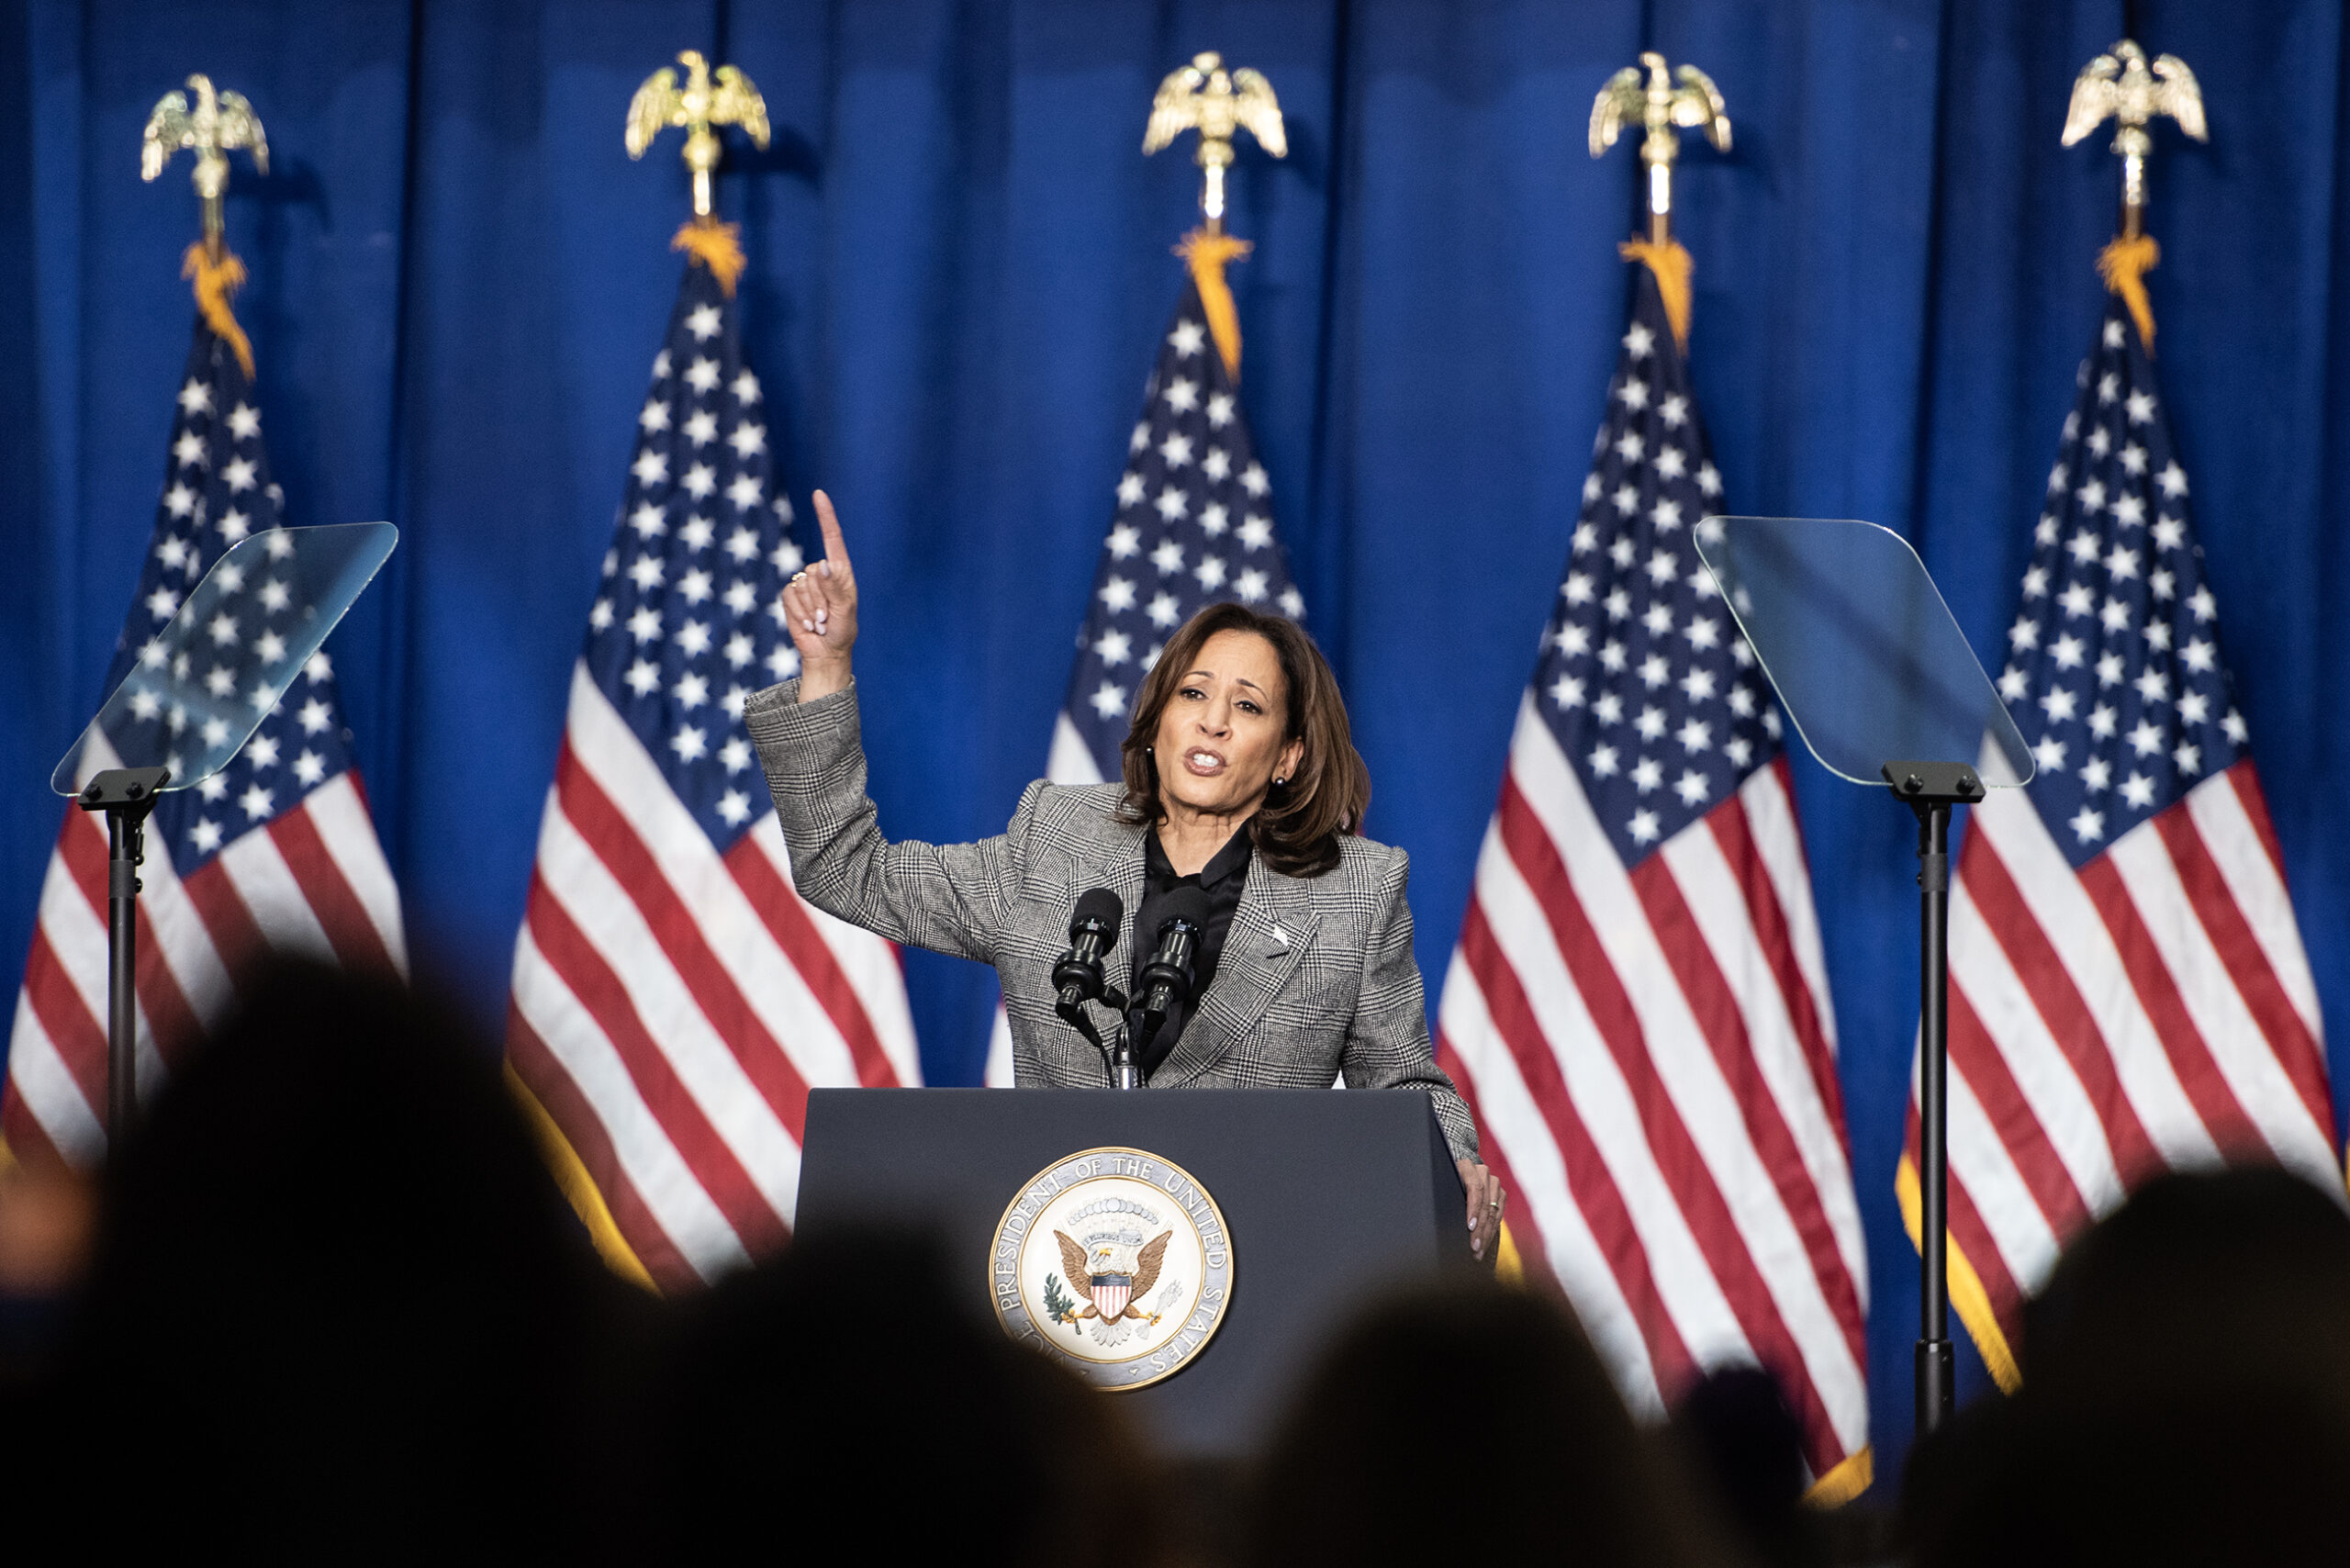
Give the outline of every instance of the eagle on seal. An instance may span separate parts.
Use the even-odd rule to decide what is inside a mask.
[[[1098,1316],[1107,1324],[1128,1318],[1156,1323],[1156,1317],[1139,1305],[1158,1281],[1172,1232],[1168,1230],[1130,1254],[1127,1249],[1111,1241],[1099,1244],[1091,1251],[1063,1230],[1054,1230],[1066,1271],[1072,1283],[1083,1286],[1091,1302],[1080,1311],[1066,1316],[1070,1323]]]

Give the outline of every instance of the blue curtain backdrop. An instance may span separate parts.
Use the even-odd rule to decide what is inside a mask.
[[[1180,275],[1167,247],[1193,218],[1189,154],[1138,155],[1148,96],[1164,70],[1205,47],[1267,73],[1290,116],[1291,157],[1241,151],[1232,226],[1258,247],[1234,274],[1246,342],[1244,392],[1315,630],[1344,678],[1377,788],[1371,829],[1412,852],[1420,965],[1441,980],[1569,528],[1623,314],[1636,161],[1583,151],[1594,91],[1645,46],[1713,73],[1738,128],[1731,155],[1689,146],[1678,223],[1697,264],[1692,357],[1733,511],[1873,518],[1916,540],[1986,660],[2011,612],[2046,465],[2101,303],[2091,259],[2111,229],[2117,174],[2105,144],[2056,145],[2074,73],[2125,28],[2120,0],[1781,0],[1129,4],[933,0],[145,5],[8,0],[0,11],[0,958],[12,989],[59,812],[44,779],[97,690],[150,530],[192,305],[176,266],[196,222],[184,160],[152,187],[136,177],[138,133],[157,97],[196,69],[249,95],[269,129],[272,174],[239,164],[228,207],[275,466],[296,522],[393,519],[403,546],[331,646],[420,965],[496,1025],[576,651],[679,262],[666,243],[688,207],[674,137],[632,165],[619,134],[633,87],[684,46],[740,63],[767,94],[774,146],[732,148],[719,198],[745,229],[747,350],[768,386],[791,494],[822,483],[842,503],[867,597],[860,665],[882,822],[893,834],[957,840],[994,831],[1041,764],[1141,383]],[[2336,0],[2156,4],[2129,20],[2201,77],[2212,142],[2155,134],[2158,364],[2190,474],[2226,639],[2327,1012],[2350,1020],[2350,858],[2330,817],[2350,776],[2344,443],[2344,40]],[[1796,775],[1826,933],[1874,1296],[1870,1350],[1881,1475],[1907,1444],[1917,1269],[1891,1199],[1916,1014],[1912,831],[1907,813],[1797,759]],[[994,994],[986,971],[913,953],[906,965],[930,1081],[977,1079]]]

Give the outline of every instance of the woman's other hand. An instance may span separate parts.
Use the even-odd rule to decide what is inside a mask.
[[[810,568],[794,575],[782,592],[787,626],[801,658],[800,700],[806,703],[845,689],[851,682],[851,652],[857,634],[857,593],[853,570],[834,508],[826,493],[819,489],[812,494],[824,547],[824,557]]]
[[[1456,1162],[1466,1190],[1468,1227],[1471,1233],[1472,1253],[1481,1260],[1492,1260],[1497,1241],[1505,1202],[1502,1183],[1480,1162],[1464,1159]]]

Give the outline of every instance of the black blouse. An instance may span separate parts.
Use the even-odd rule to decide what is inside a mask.
[[[1135,1003],[1126,1019],[1133,1038],[1140,1038],[1141,972],[1148,962],[1169,895],[1181,885],[1199,886],[1209,897],[1209,916],[1194,953],[1192,997],[1171,1007],[1140,1064],[1146,1079],[1168,1058],[1192,1014],[1195,1000],[1204,992],[1216,972],[1224,941],[1243,892],[1253,853],[1249,834],[1244,824],[1196,875],[1177,876],[1154,828],[1147,839],[1145,889],[1133,929],[1133,959],[1129,991]]]

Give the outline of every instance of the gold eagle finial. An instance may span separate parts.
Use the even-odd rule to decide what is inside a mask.
[[[268,152],[263,127],[246,98],[234,91],[217,91],[207,77],[197,73],[185,80],[196,97],[192,110],[185,95],[177,90],[166,94],[152,110],[142,133],[141,173],[143,181],[153,182],[177,151],[189,150],[195,153],[193,183],[202,201],[206,248],[218,255],[222,230],[221,202],[229,181],[229,150],[248,150],[259,173],[268,174]]]
[[[650,75],[635,93],[628,112],[624,141],[631,159],[639,159],[664,129],[674,127],[688,130],[683,157],[694,174],[694,202],[697,218],[711,216],[711,178],[722,151],[713,126],[739,124],[755,145],[764,150],[769,144],[770,130],[763,98],[749,79],[735,66],[721,65],[713,72],[701,53],[688,49],[677,58],[688,70],[686,86],[678,88],[675,70],[666,66]]]
[[[1220,232],[1225,210],[1225,172],[1234,161],[1233,138],[1239,129],[1248,130],[1271,157],[1286,157],[1287,145],[1281,111],[1272,87],[1262,74],[1248,67],[1226,71],[1218,53],[1207,50],[1165,76],[1156,93],[1143,143],[1143,151],[1149,155],[1171,144],[1185,130],[1197,130],[1200,140],[1195,160],[1205,174],[1201,206],[1211,233]]]
[[[1692,64],[1679,67],[1677,86],[1662,54],[1644,50],[1638,65],[1628,66],[1611,77],[1595,96],[1589,127],[1589,151],[1595,159],[1602,156],[1628,125],[1640,125],[1646,129],[1639,154],[1649,172],[1650,241],[1660,245],[1670,239],[1671,170],[1679,151],[1679,129],[1699,129],[1718,151],[1729,152],[1732,143],[1731,127],[1723,98],[1710,77]]]
[[[2166,115],[2176,119],[2185,133],[2196,140],[2209,140],[2199,85],[2188,67],[2175,55],[2165,54],[2149,62],[2143,50],[2133,40],[2124,39],[2090,62],[2080,73],[2074,86],[2062,139],[2064,146],[2075,145],[2109,117],[2116,118],[2119,129],[2114,147],[2121,153],[2153,118]]]
[[[2144,161],[2153,145],[2148,127],[2154,118],[2168,115],[2190,139],[2208,142],[2209,133],[2199,83],[2184,62],[2168,53],[2155,58],[2150,65],[2142,47],[2127,38],[2090,62],[2075,80],[2061,144],[2075,146],[2109,117],[2118,123],[2112,151],[2123,160],[2122,237],[2134,240],[2142,231],[2146,196]]]

